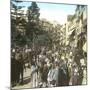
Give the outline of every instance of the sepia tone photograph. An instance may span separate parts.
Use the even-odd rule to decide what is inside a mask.
[[[11,15],[10,13],[11,19],[11,89],[20,89],[41,88],[62,87],[67,86],[74,86],[87,85],[87,5],[74,4],[70,4],[47,2],[32,1],[16,0],[11,0],[10,3],[10,7]]]

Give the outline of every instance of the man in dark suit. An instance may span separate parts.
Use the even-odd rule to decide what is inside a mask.
[[[58,76],[58,86],[68,86],[69,84],[69,75],[68,68],[65,62],[62,60],[60,63],[59,71]]]

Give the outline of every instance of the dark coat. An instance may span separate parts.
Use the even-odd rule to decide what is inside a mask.
[[[69,76],[68,69],[61,67],[59,68],[58,81],[58,86],[68,86],[69,84]]]

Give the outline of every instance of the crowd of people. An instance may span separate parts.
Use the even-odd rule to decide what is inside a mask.
[[[42,53],[36,56],[30,53],[31,52],[29,49],[29,52],[26,52],[26,49],[20,48],[14,48],[16,49],[12,49],[11,62],[11,82],[12,86],[19,85],[23,85],[24,81],[24,79],[23,74],[25,73],[24,70],[24,68],[26,72],[26,69],[25,64],[28,64],[28,68],[30,69],[30,74],[31,72],[30,76],[31,80],[30,81],[32,85],[31,85],[32,87],[30,88],[41,87],[50,87],[65,86],[74,85],[78,85],[78,76],[79,76],[77,64],[75,62],[72,64],[71,64],[67,62],[67,58],[63,57],[65,58],[58,58],[55,56],[56,57],[49,56],[52,58],[48,58],[45,52],[43,55]]]

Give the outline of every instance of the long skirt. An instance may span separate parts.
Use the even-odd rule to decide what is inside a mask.
[[[32,84],[32,88],[34,88],[38,86],[38,81],[37,76],[37,72],[34,72],[31,77]]]

